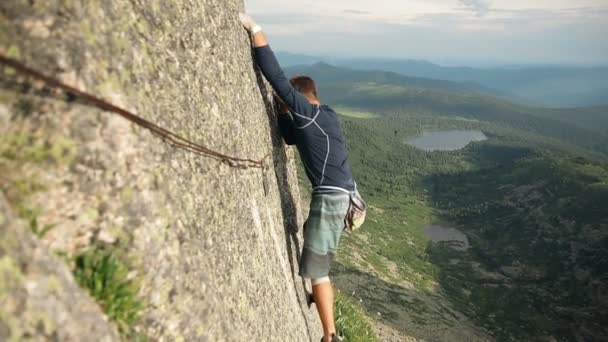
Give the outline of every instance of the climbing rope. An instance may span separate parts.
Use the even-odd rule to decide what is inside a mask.
[[[117,114],[139,126],[144,128],[161,137],[162,140],[175,147],[180,148],[199,155],[217,160],[227,164],[231,167],[243,169],[252,168],[265,168],[265,161],[270,155],[265,156],[262,160],[256,160],[233,157],[212,150],[180,136],[151,122],[136,115],[131,112],[116,106],[100,98],[68,85],[54,78],[45,75],[31,68],[16,60],[0,54],[0,64],[13,69],[20,74],[33,78],[42,82],[48,87],[63,90],[69,98],[78,98],[91,105],[103,110]]]

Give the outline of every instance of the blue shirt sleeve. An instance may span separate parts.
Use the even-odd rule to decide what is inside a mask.
[[[260,68],[265,77],[269,82],[278,96],[284,101],[294,115],[294,119],[298,126],[303,126],[309,123],[318,111],[317,106],[310,103],[307,98],[297,91],[286,77],[269,45],[254,49],[256,62]]]

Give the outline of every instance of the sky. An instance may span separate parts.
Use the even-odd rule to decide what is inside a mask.
[[[274,50],[290,52],[339,57],[370,57],[420,59],[451,65],[510,65],[535,64],[608,65],[608,0],[324,0],[246,0],[246,6],[248,11],[264,29]]]

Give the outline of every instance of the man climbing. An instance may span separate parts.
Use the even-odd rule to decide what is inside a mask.
[[[304,226],[304,246],[299,264],[300,268],[300,276],[311,280],[313,296],[324,331],[322,342],[343,341],[336,332],[334,318],[334,293],[328,276],[331,265],[335,259],[339,241],[345,225],[345,218],[349,209],[351,196],[358,196],[349,165],[342,131],[340,127],[337,114],[328,106],[320,104],[315,83],[310,77],[301,76],[288,80],[275,57],[260,26],[248,15],[240,13],[240,20],[251,35],[257,64],[281,101],[281,113],[278,120],[281,132],[287,145],[295,145],[298,149],[308,177],[313,187],[309,216]]]

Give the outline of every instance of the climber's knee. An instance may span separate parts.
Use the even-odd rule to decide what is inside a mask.
[[[311,283],[312,285],[313,286],[319,285],[325,283],[330,283],[330,278],[327,276],[319,278],[311,279]]]

